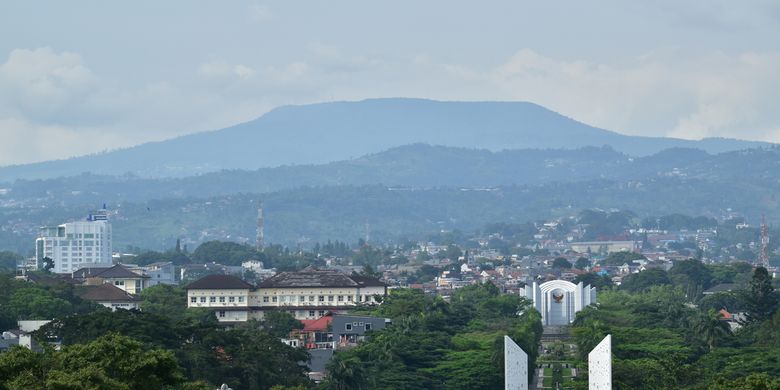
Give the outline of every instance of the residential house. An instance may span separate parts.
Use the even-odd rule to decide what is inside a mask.
[[[95,302],[114,311],[118,309],[138,309],[139,299],[126,291],[111,283],[101,283],[103,284],[79,286],[76,290],[76,294],[82,299]]]

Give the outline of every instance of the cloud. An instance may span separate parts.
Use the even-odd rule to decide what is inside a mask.
[[[249,6],[248,11],[248,15],[250,20],[254,22],[259,22],[257,23],[265,22],[271,19],[273,15],[270,9],[266,6],[258,4],[254,4]]]
[[[87,154],[120,147],[130,142],[114,129],[104,128],[68,127],[57,125],[42,125],[15,118],[0,118],[0,130],[3,142],[0,142],[0,166],[66,158],[73,156]]]
[[[217,129],[252,119],[279,105],[335,100],[355,100],[377,97],[418,97],[445,100],[518,100],[534,102],[589,124],[629,134],[691,138],[732,137],[780,142],[780,111],[774,106],[780,95],[780,52],[689,52],[674,48],[662,48],[630,58],[602,62],[552,56],[524,47],[493,63],[466,63],[441,59],[425,53],[403,57],[350,52],[329,44],[311,43],[293,59],[277,62],[246,58],[235,61],[216,59],[192,65],[173,80],[149,80],[144,83],[123,85],[117,80],[107,80],[93,71],[79,54],[46,48],[14,50],[0,67],[0,133],[4,142],[0,147],[0,164],[19,163],[95,152],[204,130]]]
[[[51,124],[66,122],[84,111],[84,107],[96,90],[97,82],[96,78],[90,69],[86,67],[78,54],[68,52],[56,53],[50,48],[29,49],[18,49],[11,52],[7,61],[0,66],[0,99],[3,103],[0,113],[11,114],[35,118],[39,121]]]

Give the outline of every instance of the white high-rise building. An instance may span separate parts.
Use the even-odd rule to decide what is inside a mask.
[[[52,227],[41,227],[36,242],[36,258],[40,268],[44,267],[43,260],[46,256],[54,261],[54,267],[51,271],[57,273],[70,273],[84,267],[110,267],[112,263],[112,231],[106,208],[91,213],[86,220],[71,222]]]

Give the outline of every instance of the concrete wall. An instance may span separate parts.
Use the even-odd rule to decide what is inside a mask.
[[[607,335],[588,355],[588,363],[589,385],[589,390],[612,390],[612,365],[611,342],[611,335]]]
[[[509,337],[504,335],[504,354],[505,390],[528,390],[529,386],[528,365],[528,355]]]

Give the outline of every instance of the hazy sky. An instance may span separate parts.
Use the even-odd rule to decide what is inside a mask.
[[[586,123],[624,133],[689,138],[720,136],[780,142],[780,1],[649,1],[645,0],[553,1],[268,1],[26,1],[0,2],[0,165],[67,157],[223,127],[254,118],[279,105],[379,97],[419,97],[446,100],[529,100]]]

